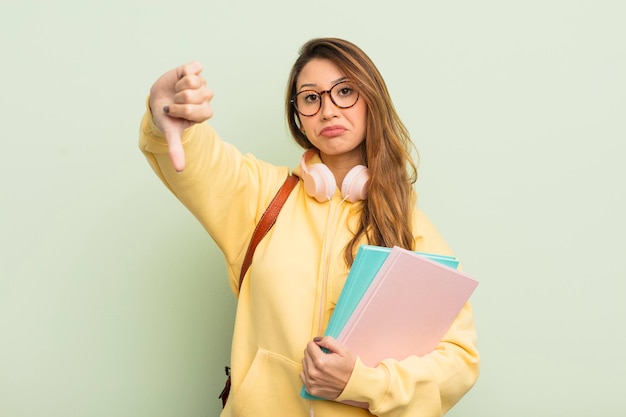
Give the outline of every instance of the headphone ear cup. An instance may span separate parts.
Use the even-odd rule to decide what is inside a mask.
[[[305,190],[309,195],[314,197],[317,201],[322,202],[328,201],[332,196],[336,187],[334,176],[328,167],[323,164],[316,163],[308,168],[309,174],[308,176],[310,180],[304,182]]]
[[[370,177],[368,169],[363,165],[357,165],[349,171],[343,181],[341,189],[342,197],[353,203],[362,200],[366,198]]]

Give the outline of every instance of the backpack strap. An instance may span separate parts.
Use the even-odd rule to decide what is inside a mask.
[[[299,180],[297,176],[289,175],[270,203],[257,224],[247,250],[242,266],[239,281],[239,288],[241,288],[246,273],[251,264],[255,249],[259,243],[273,226],[280,211],[284,203]]]

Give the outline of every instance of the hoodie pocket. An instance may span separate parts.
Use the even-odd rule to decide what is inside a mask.
[[[308,414],[308,404],[299,395],[302,384],[299,377],[302,368],[300,364],[282,356],[263,349],[259,349],[239,389],[234,393],[232,407],[233,415],[240,417],[285,416],[303,416]]]

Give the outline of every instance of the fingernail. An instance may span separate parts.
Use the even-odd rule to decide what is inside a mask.
[[[169,106],[164,106],[163,108],[163,112],[167,114],[169,114]]]
[[[317,343],[321,342],[322,338],[322,337],[317,336],[319,337],[314,337],[313,340],[316,344]]]

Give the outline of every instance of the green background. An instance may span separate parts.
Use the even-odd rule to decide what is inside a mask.
[[[465,266],[481,283],[473,299],[483,368],[477,385],[448,415],[455,416],[626,416],[625,302],[626,125],[626,4],[622,1],[325,1],[36,1],[2,2],[0,9],[0,135],[2,158],[0,165],[0,417],[217,416],[228,354],[235,301],[226,281],[221,253],[194,219],[159,182],[137,149],[137,133],[150,85],[164,71],[195,59],[204,64],[204,74],[215,93],[213,126],[241,149],[278,164],[296,165],[301,151],[289,139],[282,108],[286,77],[300,45],[313,36],[340,36],[356,42],[372,57],[385,77],[395,104],[420,151],[420,202]]]

